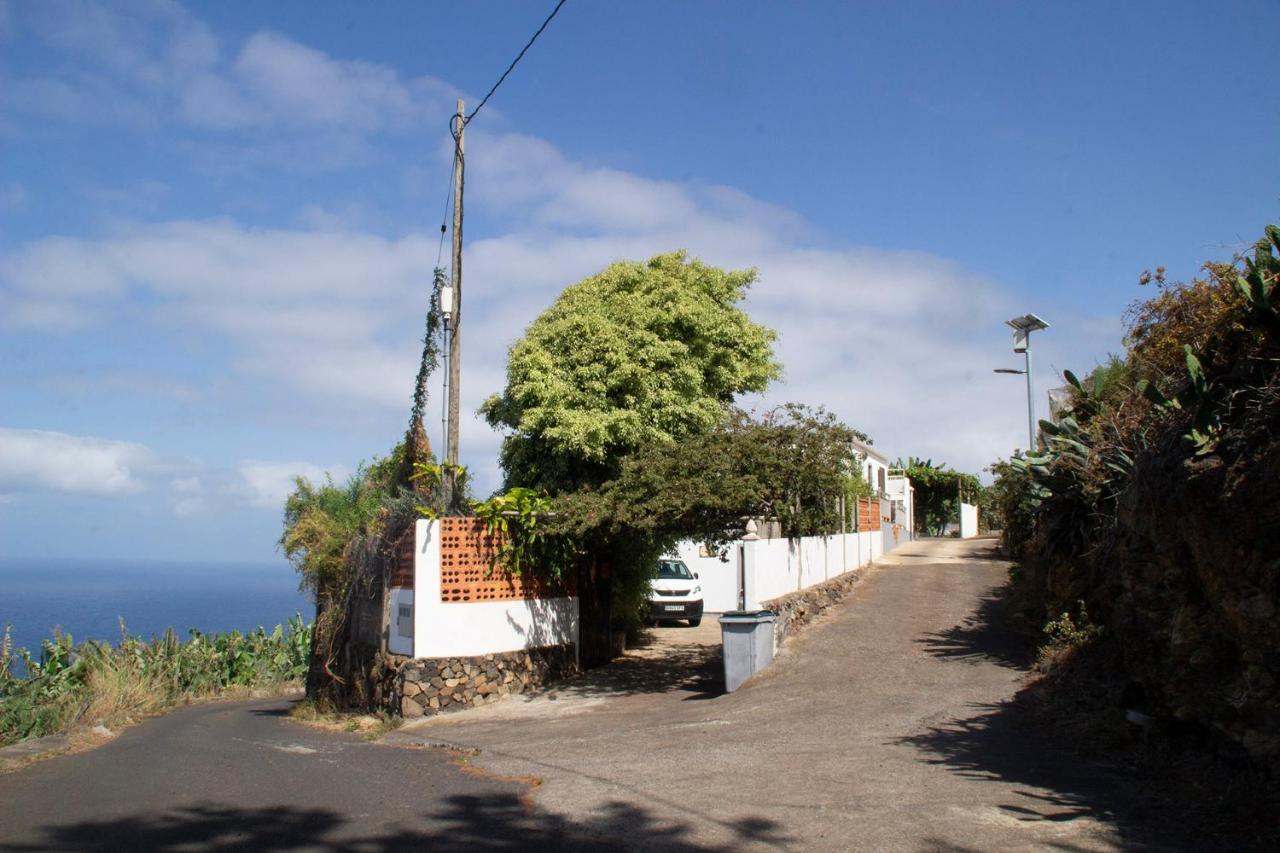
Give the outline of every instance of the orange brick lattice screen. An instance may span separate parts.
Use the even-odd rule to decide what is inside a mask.
[[[871,499],[858,499],[857,503],[858,511],[858,529],[864,532],[878,530],[880,526],[879,502]]]
[[[447,517],[440,520],[441,600],[446,603],[498,601],[556,597],[573,594],[571,582],[554,583],[528,576],[516,577],[493,563],[493,556],[500,543],[498,538],[488,532],[483,521],[476,518]]]

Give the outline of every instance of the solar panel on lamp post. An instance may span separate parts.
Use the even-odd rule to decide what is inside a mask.
[[[1023,352],[1025,359],[1025,371],[1009,371],[1003,368],[997,372],[1025,372],[1027,379],[1028,429],[1029,444],[1028,454],[1034,450],[1036,442],[1036,428],[1030,338],[1031,332],[1049,328],[1049,324],[1034,314],[1028,314],[1008,320],[1007,325],[1014,329],[1014,353]]]

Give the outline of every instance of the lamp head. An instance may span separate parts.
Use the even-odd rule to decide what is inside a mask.
[[[1005,322],[1014,330],[1014,352],[1026,352],[1029,345],[1028,339],[1030,332],[1049,328],[1049,324],[1036,315],[1029,313],[1020,317],[1015,317]]]

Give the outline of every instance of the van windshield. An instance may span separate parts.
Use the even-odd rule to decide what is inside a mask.
[[[693,580],[691,572],[683,562],[678,560],[660,560],[658,567],[658,578],[672,579]]]

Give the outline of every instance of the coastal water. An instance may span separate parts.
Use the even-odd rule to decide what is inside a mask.
[[[209,633],[233,630],[247,631],[262,626],[269,630],[299,612],[309,623],[314,615],[314,605],[298,589],[297,575],[284,561],[260,564],[192,563],[141,561],[83,561],[0,558],[0,632],[8,624],[14,644],[34,650],[57,629],[72,635],[77,642],[87,639],[118,641],[122,618],[130,635],[159,635],[171,626],[184,640],[191,627]]]

